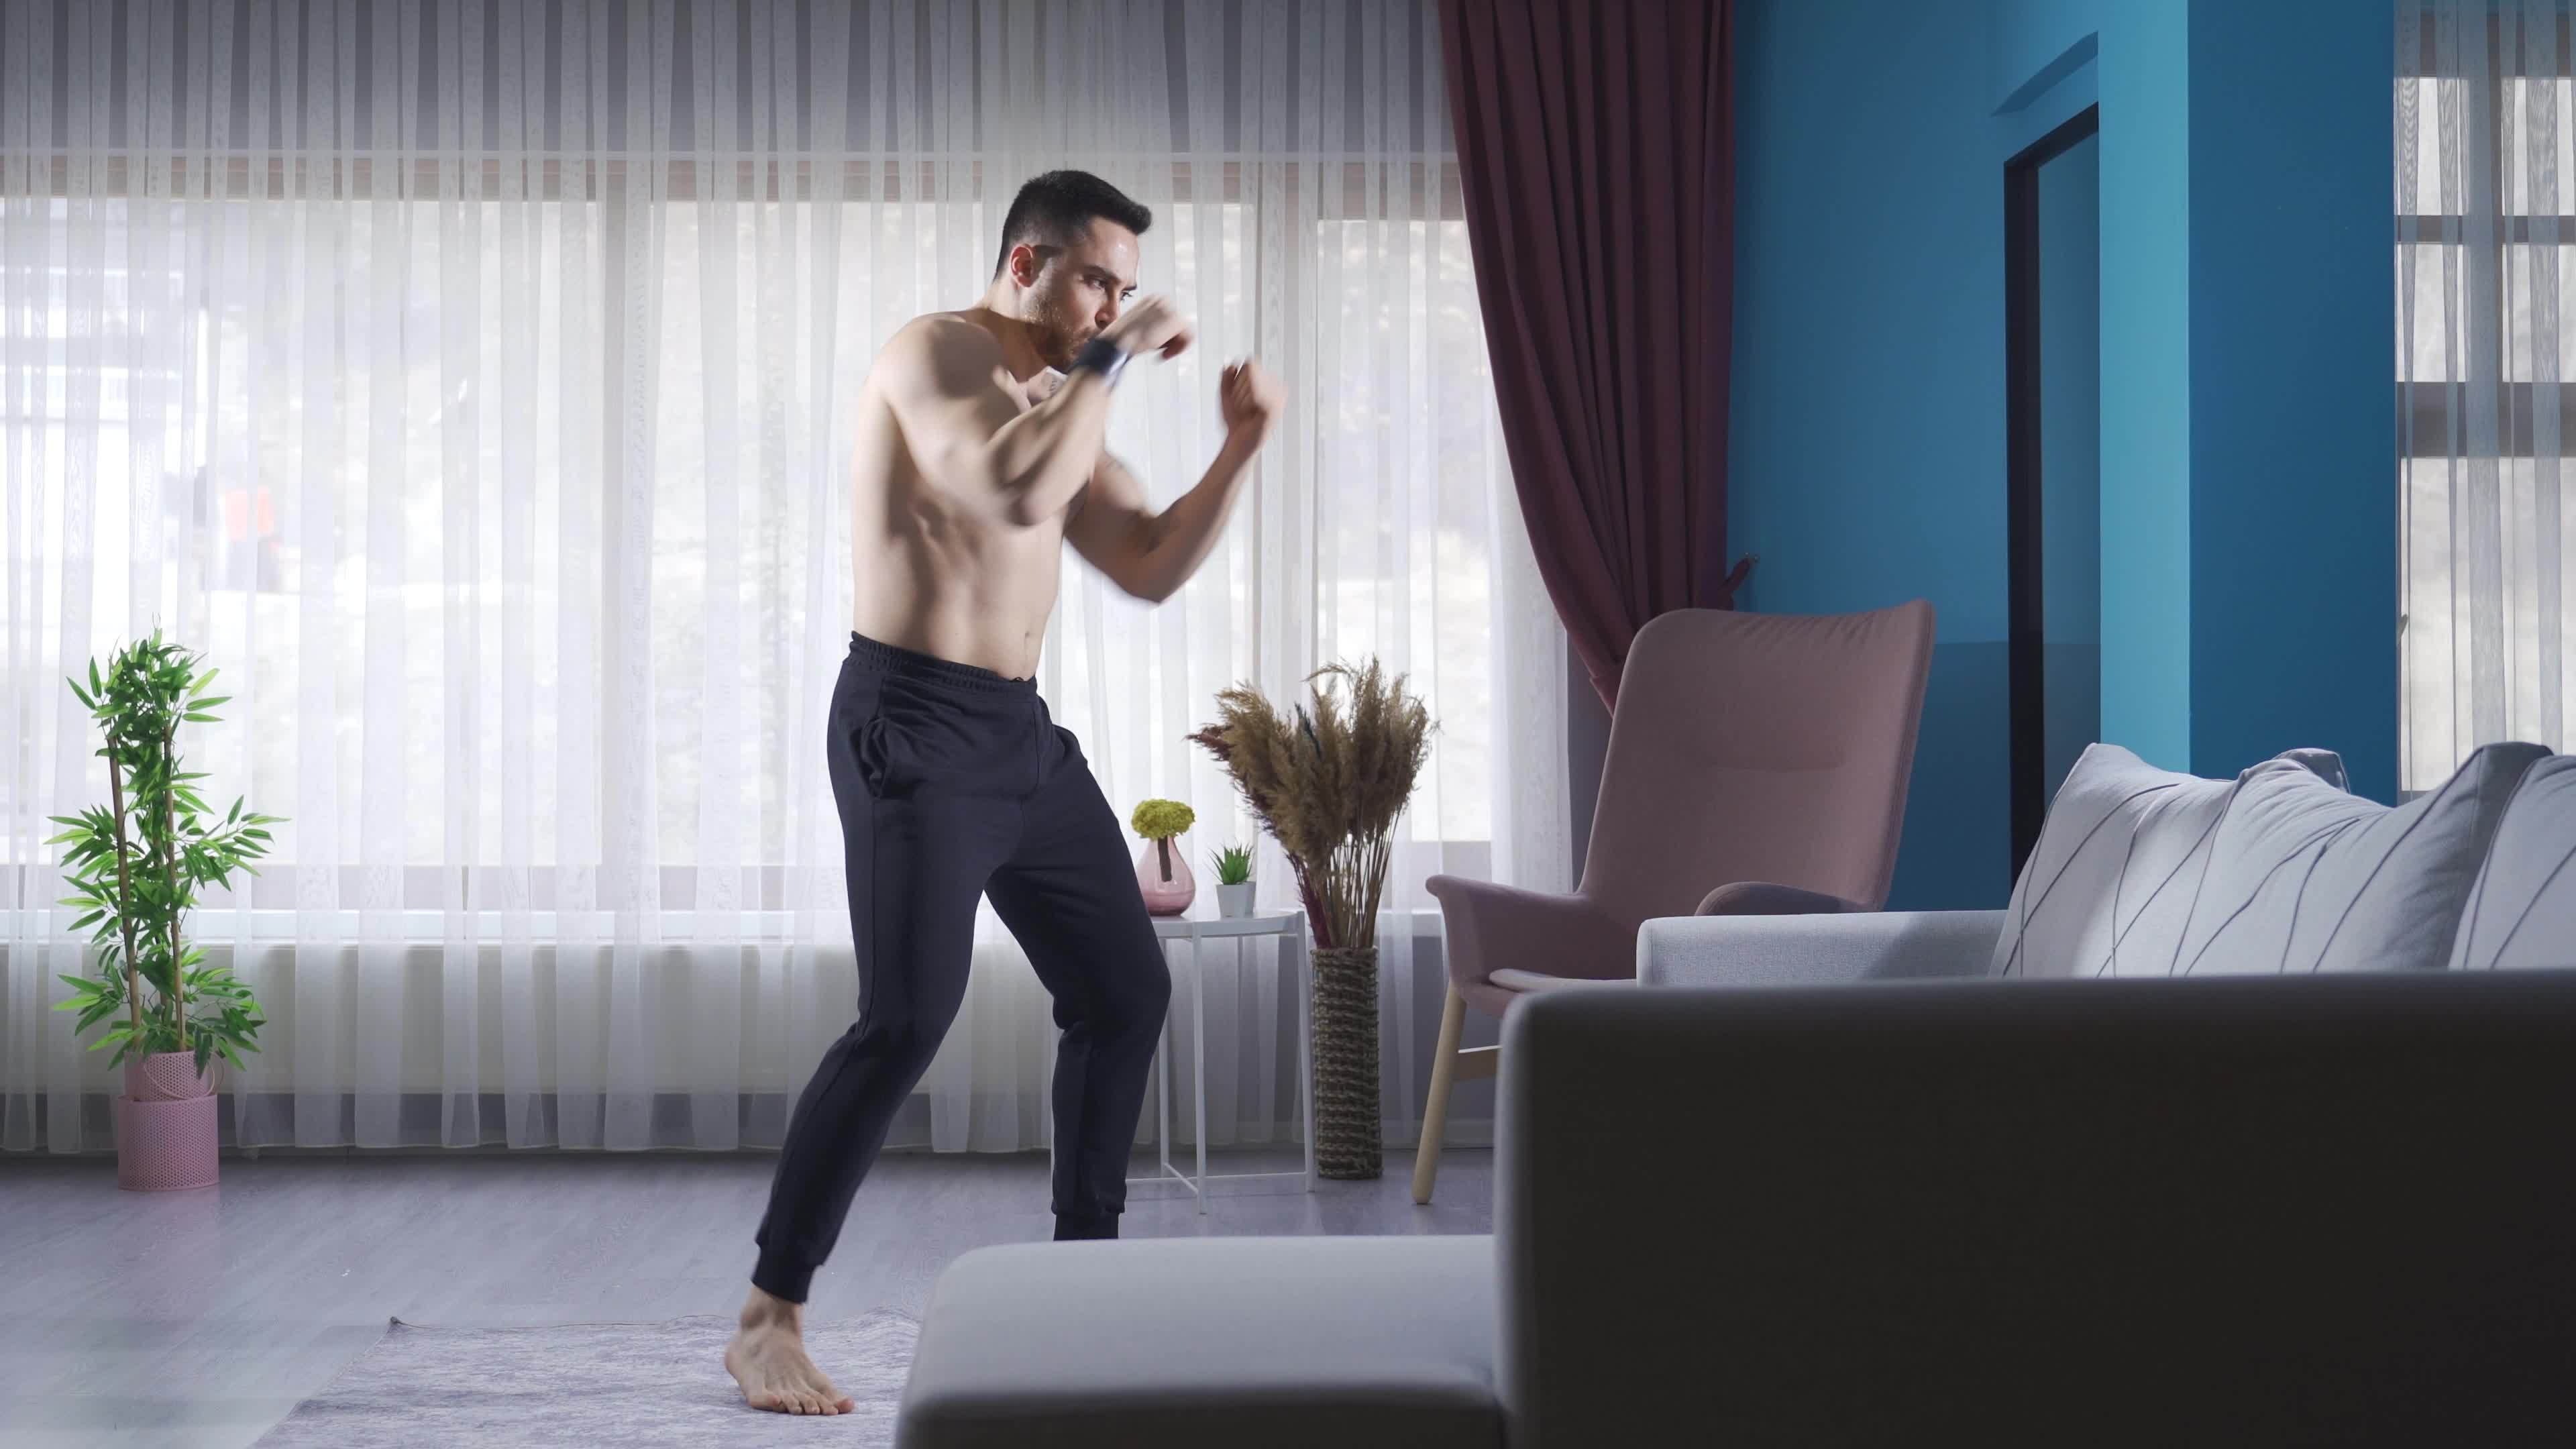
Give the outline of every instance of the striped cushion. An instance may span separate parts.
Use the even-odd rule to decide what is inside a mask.
[[[2449,961],[2453,969],[2576,968],[2576,756],[2560,755],[2537,761],[2525,772],[2507,806],[2465,910]]]
[[[2009,976],[2163,975],[2169,973],[2206,866],[2211,838],[2238,781],[2205,779],[2151,767],[2126,748],[2097,742],[2079,758],[2053,800],[2040,838],[2016,883],[1994,959],[1994,974]],[[2340,762],[2324,752],[2309,752],[2308,768],[2329,770],[2340,780]]]
[[[2197,895],[2174,968],[2175,975],[2440,969],[2449,961],[2460,914],[2518,778],[2546,749],[2530,744],[2496,744],[2477,750],[2441,788],[2394,809],[2347,793],[2297,763],[2277,759],[2244,771],[2213,836],[2204,885]]]

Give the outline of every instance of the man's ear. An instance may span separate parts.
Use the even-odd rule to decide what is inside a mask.
[[[1023,242],[1014,245],[1009,253],[1008,269],[1015,282],[1022,287],[1033,286],[1044,269],[1045,259],[1039,248],[1031,243]]]

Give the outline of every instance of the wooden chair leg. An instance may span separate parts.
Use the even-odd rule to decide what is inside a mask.
[[[1431,1198],[1438,1167],[1451,1087],[1457,1072],[1460,1040],[1463,1029],[1464,1001],[1453,986],[1448,986],[1432,1080],[1420,1130],[1412,1187],[1413,1202],[1426,1206]]]

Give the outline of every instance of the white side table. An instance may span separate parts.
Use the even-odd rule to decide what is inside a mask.
[[[1309,956],[1303,912],[1283,909],[1233,919],[1195,914],[1154,919],[1157,936],[1165,943],[1186,939],[1193,945],[1190,989],[1193,1029],[1195,1174],[1182,1172],[1170,1159],[1172,1020],[1168,1010],[1155,1065],[1158,1088],[1157,1138],[1160,1170],[1155,1176],[1126,1179],[1130,1186],[1178,1180],[1195,1196],[1200,1214],[1208,1213],[1208,1185],[1212,1180],[1299,1179],[1305,1192],[1312,1192],[1317,1178],[1314,1136]],[[1283,969],[1293,960],[1292,989],[1297,999],[1298,1023],[1299,1126],[1304,1143],[1303,1172],[1209,1173],[1207,1166],[1204,987],[1206,941],[1235,938],[1240,966],[1241,941],[1264,936],[1280,937]]]

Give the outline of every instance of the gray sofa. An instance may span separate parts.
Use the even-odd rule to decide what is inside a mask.
[[[899,1422],[899,1448],[1571,1449],[1575,1446],[1918,1444],[2045,1445],[2562,1443],[2576,1417],[2576,1164],[2558,1139],[2576,1104],[2576,972],[2443,972],[2151,982],[1899,983],[1874,988],[1569,990],[1516,1002],[1506,1017],[1492,1237],[1200,1239],[1016,1245],[962,1255],[935,1286]]]
[[[1640,941],[1640,981],[1675,988],[1580,987],[1517,1000],[1503,1022],[1493,1232],[1491,1237],[1199,1239],[1016,1245],[962,1255],[935,1286],[897,1430],[901,1449],[1473,1446],[2559,1442],[2576,1423],[2576,1158],[2556,1144],[2576,1103],[2576,972],[2362,970],[2393,964],[2552,965],[2576,937],[2576,765],[2500,750],[2401,817],[2345,795],[2333,757],[2304,751],[2225,783],[2145,778],[2135,761],[2098,753],[2062,795],[2010,912],[1650,921]],[[1907,981],[1907,977],[2181,976],[2177,979]]]

